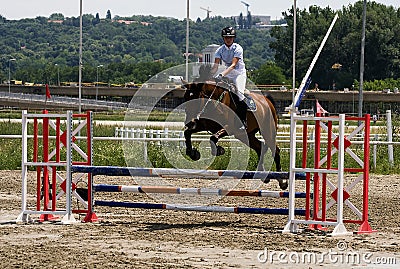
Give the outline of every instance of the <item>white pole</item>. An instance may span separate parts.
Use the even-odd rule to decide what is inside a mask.
[[[304,88],[311,73],[315,64],[318,59],[321,52],[333,28],[338,18],[338,14],[336,14],[324,38],[321,43],[319,48],[313,59],[312,63],[311,63],[309,68],[306,73],[306,74],[303,78],[292,104],[292,109],[294,110],[298,99],[299,99],[303,88]]]
[[[83,26],[82,13],[82,0],[80,0],[80,36],[79,41],[80,39],[79,48],[79,80],[78,84],[79,90],[78,94],[79,102],[79,115],[82,111],[81,106],[82,86],[81,84],[82,80],[82,41],[83,29],[82,31]]]
[[[345,133],[344,129],[345,123],[345,114],[339,114],[339,137],[338,156],[338,173],[337,178],[338,176],[337,184],[338,182],[337,191],[338,189],[337,196],[337,224],[332,232],[332,236],[341,236],[350,234],[344,225],[343,217],[344,193],[343,195],[344,187],[344,150],[345,152],[344,145],[344,139]]]
[[[292,104],[295,104],[295,87],[296,73],[295,75],[296,67],[296,31],[297,31],[296,27],[297,13],[296,0],[294,0],[293,9],[293,46],[292,59],[293,63],[292,70]],[[295,110],[294,106],[292,106],[293,111],[292,112],[296,111]]]
[[[189,69],[188,65],[189,49],[189,0],[187,0],[187,8],[186,25],[186,54],[185,52],[186,60],[185,76],[185,80],[188,81],[189,79]]]
[[[295,219],[295,206],[296,208],[295,200],[295,179],[296,157],[296,122],[295,117],[297,116],[295,111],[292,111],[291,115],[290,126],[290,144],[289,177],[289,186],[288,217],[288,221],[286,225],[283,230],[283,233],[295,233],[298,229],[297,224],[293,222]]]
[[[27,166],[26,164],[28,159],[27,155],[28,135],[28,128],[27,123],[28,125],[27,114],[27,110],[23,110],[22,113],[22,161],[21,165],[22,175],[22,190],[21,213],[18,217],[16,221],[17,223],[21,223],[28,222],[29,217],[25,212],[27,209]]]
[[[61,223],[66,224],[71,224],[76,222],[76,221],[72,213],[72,170],[71,172],[72,161],[72,111],[67,111],[66,130],[66,185],[65,189],[66,199],[66,209],[65,211],[66,213],[61,222]]]
[[[386,112],[387,124],[387,137],[388,135],[387,141],[389,142],[388,147],[388,153],[389,163],[392,167],[394,163],[393,147],[393,144],[390,143],[393,141],[392,127],[391,110],[387,110]]]

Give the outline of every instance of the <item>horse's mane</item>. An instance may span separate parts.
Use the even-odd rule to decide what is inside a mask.
[[[210,64],[202,64],[199,69],[199,78],[196,79],[195,82],[204,82],[212,80],[212,72],[211,74],[212,65]]]

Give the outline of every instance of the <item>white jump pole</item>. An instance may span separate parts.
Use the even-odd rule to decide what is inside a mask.
[[[298,101],[301,95],[309,77],[317,60],[318,60],[320,54],[332,30],[338,18],[338,14],[336,14],[324,38],[321,43],[319,48],[312,61],[308,70],[307,70],[306,74],[303,79],[295,96],[293,102],[291,106],[293,112],[296,108],[296,104]]]
[[[387,125],[387,133],[388,139],[387,137],[388,143],[388,153],[389,163],[392,167],[394,163],[393,147],[393,144],[391,144],[393,140],[392,126],[391,111],[392,110],[388,110],[386,111]]]

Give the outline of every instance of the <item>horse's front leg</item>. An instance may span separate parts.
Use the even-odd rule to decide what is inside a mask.
[[[192,147],[192,143],[191,138],[192,134],[197,132],[196,127],[197,125],[195,121],[192,121],[185,125],[186,128],[184,132],[185,141],[186,149],[186,155],[188,155],[191,159],[195,161],[199,160],[201,156],[199,151],[196,149]]]
[[[211,153],[214,156],[219,156],[224,154],[225,153],[225,149],[217,144],[219,140],[220,139],[228,135],[226,130],[225,129],[221,129],[221,130],[214,134],[210,137]]]

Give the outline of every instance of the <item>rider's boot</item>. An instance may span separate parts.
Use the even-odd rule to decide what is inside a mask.
[[[247,105],[244,99],[240,101],[239,100],[237,107],[236,112],[238,116],[241,121],[242,125],[239,129],[244,131],[245,130],[247,129]]]

